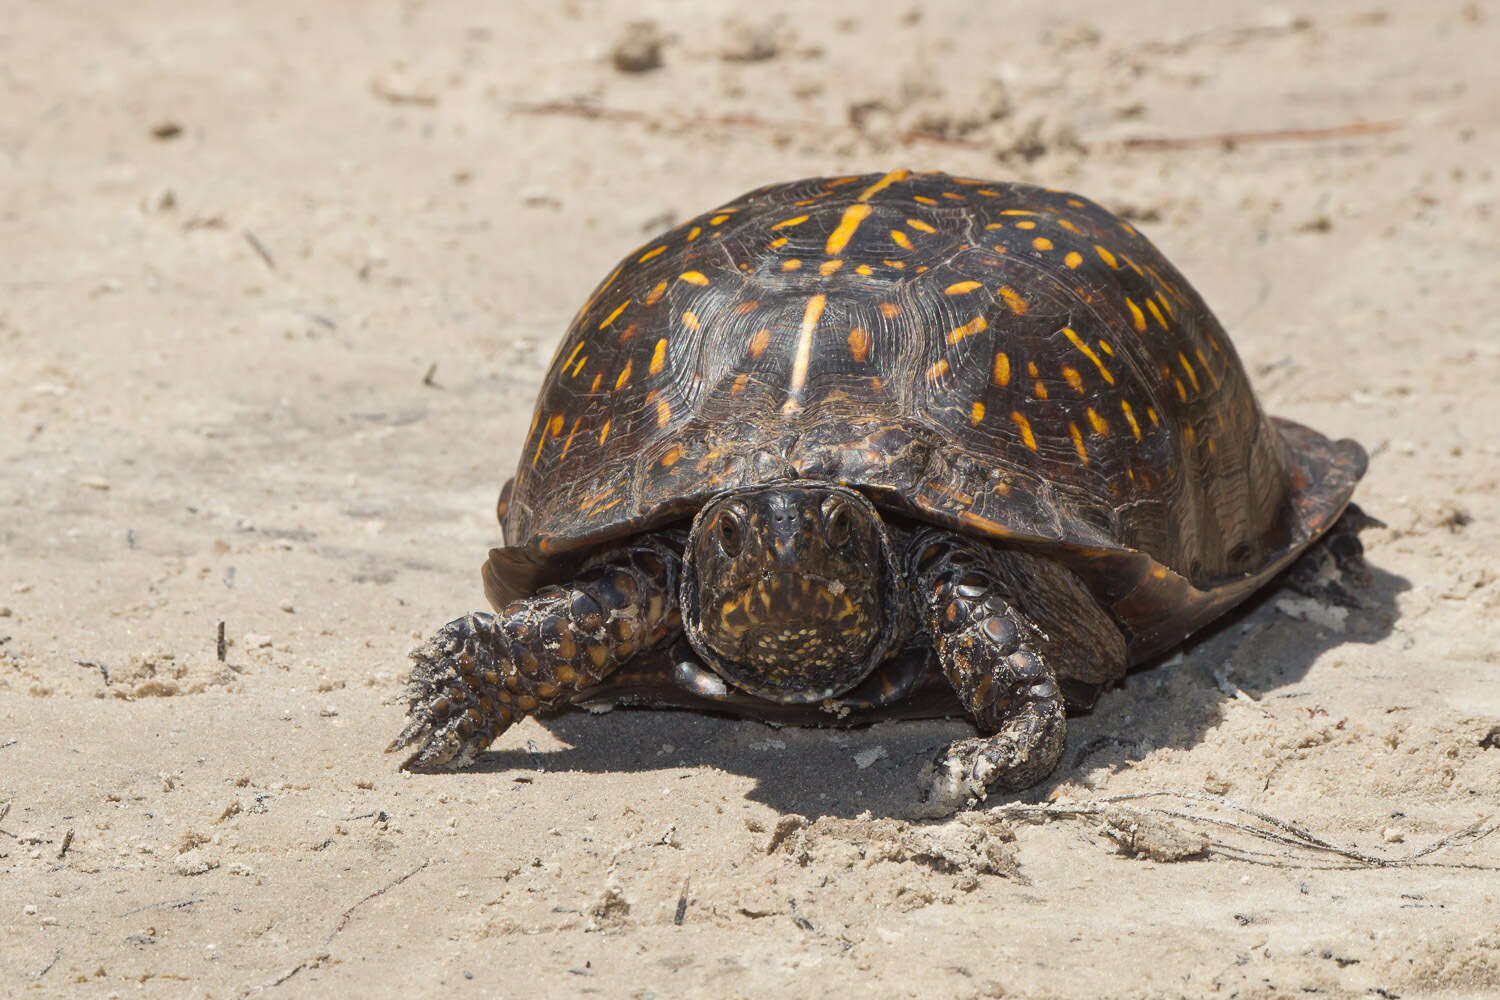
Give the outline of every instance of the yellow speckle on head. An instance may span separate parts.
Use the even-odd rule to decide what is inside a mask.
[[[904,231],[897,229],[890,230],[890,236],[893,242],[905,249],[912,249],[912,244],[910,239]]]
[[[1003,286],[998,289],[999,295],[1009,309],[1017,315],[1025,315],[1029,308],[1028,302],[1018,293],[1008,286]]]
[[[652,359],[649,366],[649,373],[653,375],[657,374],[662,370],[665,361],[668,343],[667,338],[660,338],[655,345]],[[685,314],[684,319],[692,314]]]
[[[852,358],[858,363],[863,363],[868,359],[871,343],[871,336],[868,330],[857,326],[851,329],[847,338]]]
[[[981,283],[973,280],[968,280],[949,285],[944,291],[945,294],[951,296],[965,294],[981,287]]]
[[[906,220],[906,225],[915,230],[928,234],[936,233],[936,228],[922,220],[910,218]]]
[[[713,216],[709,221],[710,225],[719,226],[730,218],[730,214],[726,213]]]
[[[1086,410],[1087,417],[1095,433],[1102,435],[1107,434],[1109,429],[1108,422],[1091,407]]]
[[[1088,464],[1088,457],[1082,435],[1076,423],[1070,421],[1069,426],[1069,431],[1075,450],[1078,455],[1081,462],[1086,465]]]
[[[1069,366],[1062,366],[1062,373],[1065,379],[1072,388],[1081,393],[1083,390],[1083,381],[1081,375],[1076,369]]]
[[[1081,265],[1083,260],[1082,255],[1075,251],[1069,251],[1064,258],[1064,265],[1070,269],[1076,269]]]
[[[1144,315],[1141,309],[1132,299],[1127,296],[1124,300],[1126,305],[1130,311],[1134,328],[1138,332],[1143,332],[1147,329]]]
[[[1031,230],[1036,228],[1037,222],[1030,220],[1023,220],[1015,223],[1016,228],[1023,230]]]
[[[1145,301],[1148,310],[1157,323],[1163,330],[1167,330],[1167,324],[1154,298],[1147,298]]]
[[[699,271],[687,271],[680,274],[678,279],[700,287],[709,285],[709,279]]]
[[[1037,237],[1032,242],[1033,247],[1039,251],[1048,251],[1052,250],[1054,245],[1051,240],[1045,237]]]
[[[654,306],[663,296],[668,286],[667,282],[663,279],[648,292],[643,301],[646,306]]]
[[[607,438],[610,430],[611,420],[606,419],[600,430],[599,439],[599,444],[602,448]]]
[[[941,379],[950,370],[950,363],[945,359],[941,359],[929,367],[927,374],[927,380],[931,382]]]
[[[609,326],[622,313],[629,303],[628,299],[614,309],[599,325],[599,330]]]
[[[993,382],[1001,387],[1008,385],[1010,378],[1010,364],[1008,355],[1003,352],[998,352],[995,356],[993,368]]]
[[[1028,419],[1018,411],[1012,411],[1010,418],[1016,424],[1021,434],[1023,442],[1027,448],[1033,451],[1037,451],[1037,443]]]
[[[1121,408],[1124,415],[1131,428],[1133,435],[1137,441],[1142,440],[1142,433],[1129,402],[1125,400],[1121,400]]]
[[[983,421],[985,414],[985,406],[981,401],[976,401],[972,404],[970,418],[971,424],[976,426]]]
[[[902,311],[901,307],[895,303],[891,302],[883,302],[879,304],[878,308],[883,317],[887,319],[893,319],[901,315]]]
[[[956,344],[971,335],[984,331],[988,327],[987,320],[980,314],[967,323],[953,329],[947,334],[946,340],[949,345]]]
[[[819,267],[819,274],[825,277],[829,276],[841,269],[844,263],[843,259],[836,258],[823,261]]]
[[[910,174],[909,170],[903,169],[898,169],[888,173],[860,193],[856,200],[860,202],[867,202],[876,194],[893,184],[906,179]]]
[[[802,265],[802,260],[795,258],[785,260],[780,267],[784,271],[793,271],[799,269]]]
[[[1179,352],[1178,357],[1180,364],[1192,385],[1194,392],[1202,391],[1197,377],[1187,358],[1183,353]]]
[[[1111,372],[1107,369],[1102,360],[1071,327],[1065,327],[1062,332],[1080,352],[1084,354],[1096,367],[1107,383],[1114,384],[1114,378]]]
[[[762,328],[753,333],[748,346],[748,350],[752,357],[758,359],[765,350],[769,343],[770,339],[770,329]]]
[[[643,263],[648,261],[656,257],[665,252],[667,246],[663,245],[655,248],[643,254],[638,258],[638,262]]]
[[[800,225],[808,220],[809,216],[804,214],[772,224],[769,228],[773,231]]]
[[[617,391],[624,387],[628,382],[631,376],[633,364],[633,359],[627,359],[625,366],[620,372],[615,383],[615,388]]]
[[[769,244],[769,249],[778,249],[789,242],[788,238],[783,236],[772,240]]]
[[[681,319],[683,324],[691,330],[696,332],[700,327],[698,316],[693,312],[689,310],[685,310],[682,315]]]
[[[871,276],[874,272],[872,266],[865,264],[856,265],[855,271],[862,276]]]
[[[695,226],[691,228],[686,237],[686,242],[693,242],[702,232],[701,227]]]
[[[846,208],[838,225],[829,236],[825,245],[825,253],[829,255],[837,255],[843,252],[864,219],[868,217],[872,210],[868,204],[856,203]]]
[[[1102,261],[1107,265],[1113,269],[1119,269],[1119,264],[1115,256],[1107,249],[1101,245],[1095,244],[1094,248]]]

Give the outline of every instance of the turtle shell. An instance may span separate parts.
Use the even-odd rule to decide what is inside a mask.
[[[1083,197],[1050,189],[899,170],[888,174],[803,180],[760,188],[682,224],[634,251],[596,288],[573,321],[543,385],[515,478],[502,493],[499,512],[507,546],[492,551],[485,570],[487,596],[497,606],[569,574],[581,552],[629,534],[687,519],[718,491],[781,479],[825,480],[858,488],[888,513],[1047,552],[1070,562],[1126,629],[1134,662],[1168,647],[1250,594],[1322,533],[1342,511],[1366,462],[1360,447],[1263,414],[1223,328],[1182,275],[1133,226]]]

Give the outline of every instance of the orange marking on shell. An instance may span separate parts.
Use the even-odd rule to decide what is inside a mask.
[[[887,266],[897,270],[904,270],[906,266],[906,263],[902,261],[896,260],[883,259],[882,263]]]
[[[1075,347],[1092,361],[1108,384],[1114,384],[1114,378],[1104,364],[1102,360],[1079,336],[1076,332],[1069,327],[1065,327],[1062,332],[1072,342]]]
[[[566,370],[572,363],[585,346],[585,342],[580,340],[568,357],[561,366],[561,369]]]
[[[913,245],[905,232],[898,229],[894,229],[890,231],[890,236],[893,242],[905,249],[912,249]]]
[[[722,213],[714,216],[709,220],[709,224],[713,226],[719,226],[730,218],[730,213]]]
[[[856,200],[860,202],[867,202],[876,194],[893,184],[906,179],[910,174],[909,170],[903,169],[898,169],[888,173],[880,179],[860,193]]]
[[[768,345],[770,340],[770,330],[763,328],[758,330],[753,334],[749,343],[748,349],[751,356],[758,359],[764,351]]]
[[[698,271],[686,271],[679,275],[678,279],[700,287],[709,285],[709,280],[705,275]]]
[[[616,381],[615,386],[616,391],[621,390],[629,380],[631,376],[633,365],[633,359],[627,358],[626,364],[619,374]]]
[[[591,516],[597,516],[607,511],[623,502],[624,497],[616,497],[613,501],[595,509],[591,512]],[[562,680],[561,673],[559,670],[558,677]]]
[[[668,284],[664,279],[655,285],[647,294],[643,300],[644,304],[648,306],[653,306],[660,300],[667,290]]]
[[[799,269],[803,265],[800,259],[793,258],[787,260],[782,263],[781,268],[784,271],[793,271]]]
[[[671,419],[671,407],[666,399],[658,398],[656,402],[657,420],[659,427],[665,427]]]
[[[674,446],[663,454],[660,460],[660,464],[664,467],[670,468],[676,464],[680,459],[682,455],[682,450],[680,446]]]
[[[860,264],[855,267],[856,273],[857,273],[863,276],[869,276],[874,273],[873,269],[870,265],[864,264]]]
[[[1180,351],[1177,356],[1181,366],[1188,377],[1193,387],[1194,392],[1200,392],[1201,388],[1197,377],[1186,356]]]
[[[1101,349],[1107,356],[1113,357],[1114,351],[1109,342],[1101,338],[1098,342]]]
[[[1039,370],[1035,361],[1029,361],[1027,364],[1027,374],[1034,378],[1039,375]]]
[[[1124,300],[1126,305],[1130,311],[1134,328],[1138,332],[1143,332],[1147,329],[1144,315],[1141,309],[1128,295]]]
[[[667,338],[660,338],[656,343],[649,367],[649,373],[654,376],[661,371],[665,361],[668,343]],[[684,317],[685,321],[692,314],[688,313]],[[696,318],[691,325],[696,329]]]
[[[638,262],[643,263],[648,261],[662,254],[668,248],[664,245],[655,248],[643,254],[638,258]]]
[[[1045,384],[1038,378],[1034,383],[1033,390],[1035,397],[1040,400],[1046,400],[1049,396]]]
[[[581,418],[575,418],[571,426],[569,433],[566,438],[562,449],[558,457],[558,461],[561,462],[567,454],[576,433],[581,422]]]
[[[936,228],[922,220],[909,218],[906,221],[906,225],[915,230],[928,234],[933,234],[937,232]]]
[[[1115,256],[1107,249],[1099,244],[1095,244],[1094,248],[1101,260],[1113,269],[1119,269],[1119,264]]]
[[[1064,265],[1070,269],[1077,269],[1082,263],[1084,257],[1076,251],[1069,251],[1064,258]]]
[[[950,331],[947,335],[946,340],[949,345],[953,345],[974,334],[984,331],[989,326],[984,316],[980,315],[973,318],[969,322]]]
[[[588,357],[589,356],[585,355],[580,357],[570,374],[570,377],[576,378],[587,363]]]
[[[783,405],[783,412],[793,412],[799,407],[801,391],[805,384],[811,357],[812,340],[818,323],[828,300],[826,294],[818,294],[809,298],[805,308],[800,330],[798,343],[789,380],[789,392],[787,400]]]
[[[735,397],[743,390],[749,379],[749,373],[745,372],[741,372],[736,377],[730,388],[730,394]]]
[[[1065,218],[1058,218],[1056,221],[1060,227],[1070,232],[1081,235],[1082,231],[1077,225]]]
[[[994,222],[988,223],[983,227],[987,230],[995,230],[1004,228],[1004,224],[999,222]]]
[[[599,444],[602,448],[607,438],[610,430],[611,421],[606,419],[600,430],[599,439]]]
[[[1107,434],[1109,429],[1108,422],[1091,407],[1086,409],[1086,414],[1095,433],[1102,435]]]
[[[1074,368],[1070,366],[1063,366],[1061,370],[1065,379],[1072,388],[1082,393],[1084,388],[1081,374]]]
[[[1004,525],[991,519],[975,514],[970,511],[960,511],[957,519],[964,525],[994,536],[1007,537],[1014,533]]]
[[[1000,352],[995,355],[993,367],[993,382],[1002,387],[1008,385],[1010,378],[1010,364],[1008,356],[1004,352]]]
[[[745,315],[754,311],[759,308],[759,304],[757,300],[748,300],[738,304],[733,308],[732,312],[737,315]]]
[[[871,343],[871,336],[868,330],[856,326],[851,329],[847,338],[851,355],[856,362],[862,364],[868,359]]]
[[[1146,298],[1146,304],[1147,308],[1150,313],[1162,330],[1167,330],[1167,324],[1154,298]]]
[[[1009,216],[1035,216],[1041,214],[1033,210],[1017,209],[1005,209],[998,214]]]
[[[913,200],[925,205],[934,206],[939,204],[937,200],[927,196],[919,195],[913,196]]]
[[[1134,437],[1138,441],[1142,439],[1142,433],[1129,402],[1125,400],[1121,400],[1121,408],[1124,415],[1131,428]]]
[[[937,381],[947,374],[950,368],[949,360],[941,359],[929,367],[927,374],[928,381]]]
[[[1070,435],[1076,452],[1080,460],[1084,465],[1088,465],[1088,455],[1081,432],[1076,423],[1070,422],[1068,426]]]
[[[1012,411],[1010,418],[1016,424],[1021,434],[1023,443],[1032,451],[1037,451],[1037,443],[1028,419],[1018,411]]]
[[[769,249],[778,249],[788,243],[789,241],[787,237],[778,237],[769,243]]]
[[[629,304],[630,300],[626,299],[600,323],[598,328],[602,329],[610,325],[624,310]]]
[[[981,287],[981,282],[972,280],[953,283],[944,289],[944,294],[951,296],[965,294]]]
[[[878,308],[883,317],[889,319],[893,319],[901,315],[902,311],[900,306],[891,302],[883,302],[879,304]]]
[[[976,401],[972,404],[970,418],[971,424],[976,426],[982,422],[985,414],[985,406],[981,401]]]
[[[1070,207],[1081,208],[1085,207],[1085,202],[1076,198],[1069,198],[1066,202]]]
[[[808,220],[809,216],[805,214],[772,224],[769,228],[773,231],[800,225]]]
[[[1137,230],[1127,222],[1120,221],[1118,226],[1129,235],[1133,237],[1138,235]]]
[[[1051,240],[1045,237],[1037,237],[1032,242],[1033,247],[1039,251],[1048,251],[1053,250],[1054,246]]]
[[[1015,223],[1016,228],[1024,230],[1031,230],[1036,228],[1037,222],[1030,220],[1025,220]]]
[[[1190,424],[1184,428],[1184,439],[1189,446],[1196,444],[1196,431]]]
[[[1187,392],[1185,386],[1180,378],[1174,378],[1175,385],[1179,398],[1182,402],[1186,402],[1188,398]]]
[[[826,277],[831,275],[841,269],[844,263],[842,259],[836,258],[822,262],[819,267],[819,271],[820,275]]]
[[[1029,309],[1029,304],[1020,294],[1008,286],[1003,286],[998,289],[998,293],[1004,303],[1015,315],[1025,315]]]
[[[596,373],[596,374],[589,390],[591,394],[597,392],[603,378],[603,371]]]
[[[621,344],[626,343],[634,337],[638,330],[638,324],[632,322],[619,334],[618,339]]]
[[[685,310],[682,314],[681,319],[682,323],[690,329],[695,332],[699,329],[700,325],[698,317],[693,311]]]
[[[830,234],[825,245],[825,253],[831,256],[841,254],[851,240],[859,226],[872,210],[870,204],[856,203],[846,208],[837,227]]]
[[[1166,295],[1158,290],[1156,297],[1165,311],[1166,315],[1170,318],[1175,318],[1175,313]]]
[[[1159,419],[1157,413],[1154,408],[1148,406],[1147,411],[1147,415],[1153,427],[1159,427]]]
[[[998,254],[1004,255],[1009,253],[1009,247],[1003,244],[997,244],[992,246],[992,249]]]
[[[1195,349],[1195,355],[1202,365],[1204,371],[1209,377],[1214,386],[1219,386],[1219,379],[1209,364],[1207,359],[1201,349]]]
[[[686,237],[686,242],[693,242],[702,232],[701,227],[697,226],[693,226],[690,230]]]

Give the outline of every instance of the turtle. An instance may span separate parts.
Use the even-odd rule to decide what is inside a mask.
[[[547,372],[515,472],[496,506],[505,544],[490,551],[481,575],[491,610],[452,620],[412,653],[407,723],[388,750],[408,749],[407,770],[462,768],[519,718],[574,706],[639,705],[701,709],[781,723],[840,724],[947,714],[968,717],[977,732],[943,747],[923,772],[921,798],[963,805],[1035,786],[1054,770],[1065,746],[1068,712],[1086,710],[1132,667],[1160,656],[1291,568],[1292,582],[1314,590],[1335,569],[1363,571],[1359,530],[1377,523],[1349,501],[1368,461],[1361,446],[1264,413],[1222,325],[1178,270],[1129,222],[1069,191],[901,169],[883,174],[813,178],[761,187],[678,225],[629,254],[593,291],[574,318]]]

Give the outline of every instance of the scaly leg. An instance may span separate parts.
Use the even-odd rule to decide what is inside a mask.
[[[449,623],[411,654],[414,664],[407,690],[409,722],[386,752],[416,746],[401,767],[416,771],[465,767],[505,729],[528,714],[565,705],[575,693],[595,685],[638,651],[661,644],[680,633],[677,588],[681,565],[681,540],[664,534],[644,538],[587,562],[577,577],[564,586],[549,586],[494,613],[475,612]]]

